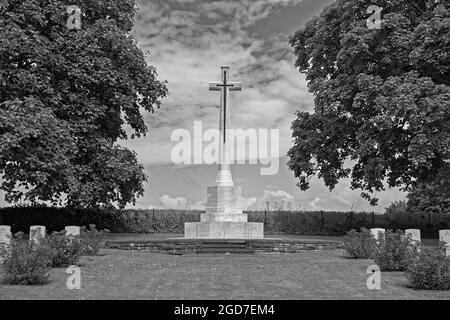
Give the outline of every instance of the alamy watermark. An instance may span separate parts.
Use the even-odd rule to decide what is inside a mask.
[[[70,30],[80,30],[81,28],[81,10],[78,6],[74,5],[72,5],[67,7],[67,13],[69,16],[66,23],[66,27]]]
[[[372,275],[368,277],[366,284],[368,289],[371,290],[380,290],[381,288],[381,272],[379,266],[375,265],[372,265],[367,268],[367,273]]]
[[[279,167],[279,150],[280,138],[279,129],[226,129],[228,159],[230,159],[230,164],[261,164],[260,175],[274,175],[278,173]],[[195,121],[193,136],[188,129],[178,129],[174,130],[171,136],[171,141],[179,143],[172,149],[171,156],[171,161],[175,164],[181,165],[202,164],[210,165],[219,163],[220,152],[222,137],[220,130],[214,129],[203,130],[203,125],[202,121]]]
[[[72,265],[66,269],[66,273],[70,274],[71,275],[67,278],[66,285],[69,290],[77,290],[81,289],[81,270],[78,266]]]
[[[383,8],[376,5],[370,5],[367,10],[367,14],[371,14],[371,15],[366,21],[368,29],[381,29],[382,27],[382,20],[381,13],[383,9]]]

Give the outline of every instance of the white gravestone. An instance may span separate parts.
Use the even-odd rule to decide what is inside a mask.
[[[10,250],[11,234],[11,227],[9,226],[0,226],[0,249],[1,249],[5,248],[8,252]],[[3,261],[3,259],[1,255],[0,257],[0,263],[4,262]]]
[[[370,231],[372,235],[375,239],[375,240],[379,240],[380,234],[380,233],[383,234],[385,233],[385,229],[381,228],[373,228],[371,229],[370,230]]]
[[[30,238],[29,236],[30,241],[37,244],[44,238],[45,238],[46,232],[46,227],[44,226],[31,226],[30,229]]]
[[[0,245],[8,245],[10,244],[11,236],[11,227],[9,226],[0,226]]]
[[[450,230],[446,229],[448,230],[440,230],[439,233],[439,241],[442,242],[447,243],[445,244],[450,244]]]
[[[80,236],[80,227],[76,226],[67,226],[65,227],[66,235],[69,236],[74,236],[72,237]]]
[[[450,257],[450,244],[445,244],[445,253],[446,257]]]
[[[421,233],[419,229],[406,229],[405,232],[405,236],[411,240],[412,241],[419,243],[421,242]]]
[[[419,229],[406,229],[405,232],[405,236],[411,244],[416,246],[418,252],[422,251],[421,250],[420,245],[421,247],[421,233]]]
[[[80,227],[76,226],[67,226],[65,227],[66,235],[72,239],[76,237],[77,237],[79,243],[80,239],[79,240],[80,233]]]

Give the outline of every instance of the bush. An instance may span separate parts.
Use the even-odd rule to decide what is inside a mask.
[[[66,230],[59,232],[54,232],[44,240],[43,244],[48,246],[51,250],[52,254],[52,267],[66,267],[77,264],[80,257],[82,253],[82,248],[79,237],[70,237],[66,235]]]
[[[347,234],[344,238],[344,247],[349,257],[356,259],[368,259],[373,257],[374,249],[374,239],[371,234],[369,230],[365,228],[361,228],[360,233],[353,229],[347,233]]]
[[[48,273],[51,267],[52,261],[52,253],[49,247],[33,243],[23,238],[23,233],[18,233],[11,240],[11,244],[9,248],[3,246],[0,250],[2,273],[2,277],[3,281],[9,284],[30,285],[45,284],[48,280]]]
[[[91,224],[88,230],[86,227],[82,227],[80,236],[81,244],[81,250],[82,254],[90,256],[97,255],[100,249],[103,248],[106,242],[107,236],[110,232],[110,231],[106,229],[101,231],[97,230],[95,225]]]
[[[450,257],[446,257],[443,250],[438,250],[424,249],[418,256],[408,267],[405,273],[406,278],[408,279],[413,289],[438,290],[450,290]]]
[[[396,232],[392,232],[391,230],[387,230],[384,234],[381,233],[378,241],[375,246],[374,255],[375,263],[379,266],[381,271],[405,271],[408,266],[417,255],[418,254],[417,245],[413,243],[405,236],[403,231],[399,230]]]

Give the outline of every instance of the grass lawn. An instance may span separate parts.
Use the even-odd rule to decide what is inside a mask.
[[[80,290],[70,290],[66,288],[67,275],[64,269],[52,269],[49,284],[41,286],[14,286],[0,284],[0,299],[450,299],[450,291],[414,291],[408,287],[408,282],[402,273],[382,273],[382,289],[373,291],[367,289],[366,282],[369,275],[366,273],[367,267],[373,264],[373,260],[353,260],[345,258],[343,250],[327,251],[307,251],[294,254],[264,255],[193,255],[177,256],[144,252],[104,249],[101,256],[93,257],[83,257],[80,262],[82,277]]]

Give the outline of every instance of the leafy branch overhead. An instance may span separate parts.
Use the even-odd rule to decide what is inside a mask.
[[[136,40],[131,33],[136,8],[134,0],[96,0],[68,1],[4,0],[0,4],[0,169],[3,174],[1,189],[5,191],[9,201],[21,199],[39,201],[65,202],[69,205],[89,206],[114,203],[124,206],[143,193],[143,184],[146,178],[134,152],[117,145],[117,140],[128,138],[123,125],[129,125],[137,138],[149,132],[140,111],[153,112],[167,92],[166,84],[158,80],[155,68],[148,65],[143,52],[138,48]],[[69,30],[66,26],[68,5],[77,5],[82,10],[82,30]]]
[[[317,173],[332,190],[341,178],[350,177],[352,188],[363,190],[362,196],[377,204],[371,193],[385,189],[385,185],[402,188],[409,191],[423,184],[432,184],[450,168],[450,3],[445,1],[407,0],[377,1],[377,5],[383,7],[381,29],[369,29],[366,24],[368,16],[367,9],[374,1],[364,0],[338,0],[291,37],[290,42],[297,56],[296,65],[306,76],[310,90],[315,96],[314,113],[298,112],[297,119],[292,123],[294,145],[289,152],[289,166],[299,180],[299,187],[304,190],[309,188],[309,179]]]

